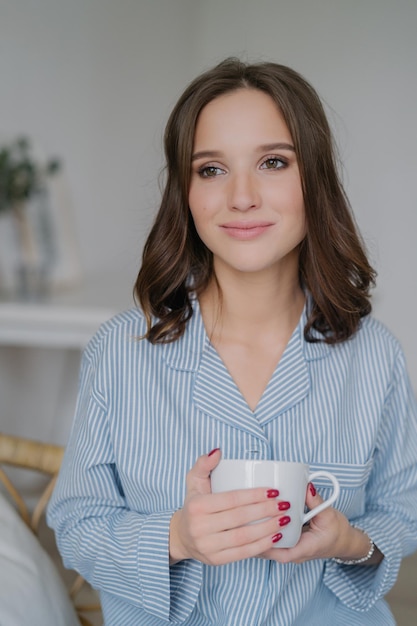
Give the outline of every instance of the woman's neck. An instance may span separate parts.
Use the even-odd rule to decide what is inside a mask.
[[[305,296],[297,280],[289,281],[261,280],[249,275],[243,275],[240,281],[223,279],[221,280],[212,280],[209,286],[200,297],[200,305],[207,332],[211,336],[218,334],[237,337],[246,337],[256,329],[256,335],[287,334],[293,330],[298,323],[305,301]]]
[[[223,280],[217,284],[214,280],[200,298],[200,307],[205,327],[210,340],[251,410],[255,410],[272,376],[299,321],[305,301],[304,295],[298,283],[290,284],[269,283],[251,279],[247,274],[240,284],[236,280],[228,284]]]

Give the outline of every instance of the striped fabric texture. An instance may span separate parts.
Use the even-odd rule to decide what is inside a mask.
[[[139,338],[145,331],[144,315],[136,308],[121,314],[106,323],[88,345],[83,356],[76,413],[60,476],[48,512],[48,523],[55,529],[58,545],[67,566],[77,570],[100,591],[106,626],[161,626],[172,623],[193,626],[299,626],[388,625],[395,622],[383,597],[395,582],[402,557],[417,549],[417,404],[408,377],[401,348],[388,330],[369,316],[353,338],[337,346],[304,342],[305,311],[254,413],[250,410],[206,334],[197,302],[184,337],[171,344],[154,346]],[[345,566],[323,560],[284,565],[261,559],[250,559],[216,568],[189,559],[170,567],[168,551],[169,525],[172,513],[183,505],[186,474],[198,457],[219,446],[225,458],[276,459],[308,463],[312,470],[325,469],[335,473],[341,483],[341,493],[334,506],[370,535],[386,557],[379,566]],[[325,498],[328,494],[329,484],[317,482],[316,487]]]

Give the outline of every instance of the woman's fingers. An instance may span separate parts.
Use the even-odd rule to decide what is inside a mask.
[[[273,539],[279,532],[278,517],[274,516],[255,523],[236,526],[226,529],[216,530],[212,529],[207,532],[202,532],[203,527],[190,529],[188,537],[195,551],[195,558],[208,564],[216,565],[257,556],[273,545]]]
[[[311,519],[308,526],[304,528],[297,545],[292,548],[287,548],[275,550],[269,550],[262,556],[283,563],[293,562],[298,563],[313,559],[317,559],[330,558],[343,552],[344,546],[341,547],[342,538],[347,537],[350,531],[350,525],[346,517],[339,511],[330,507],[318,514]],[[307,487],[306,504],[309,509],[312,509],[323,502],[322,498],[311,483]]]
[[[211,494],[210,474],[220,461],[221,451],[215,448],[211,453],[199,457],[187,476],[187,492],[183,508],[174,515],[172,522],[172,532],[171,536],[172,548],[171,553],[174,560],[185,558],[195,558],[203,562],[213,564],[225,563],[259,555],[273,545],[273,540],[280,536],[279,519],[290,514],[290,502],[282,508],[277,497],[277,491],[269,487],[240,490]]]
[[[205,502],[200,502],[196,499],[190,504],[193,511],[197,513],[199,508],[204,505],[204,509],[207,516],[207,522],[208,526],[205,530],[213,532],[219,532],[236,528],[259,522],[272,517],[276,519],[284,514],[278,510],[278,503],[274,500],[272,501],[265,496],[265,490],[252,489],[213,495]]]
[[[221,451],[218,449],[214,449],[208,454],[200,456],[192,468],[188,473],[186,478],[187,496],[195,494],[206,494],[211,493],[210,475],[212,470],[217,466],[221,458]]]
[[[272,543],[272,537],[279,531],[279,525],[277,515],[254,522],[232,527],[226,530],[217,533],[218,539],[218,550],[225,550],[232,547],[239,547],[256,542],[260,540],[267,539]]]
[[[306,504],[309,509],[313,509],[315,507],[319,505],[323,502],[323,499],[318,492],[315,487],[314,484],[310,482],[307,487],[306,496]]]
[[[247,526],[224,532],[218,535],[207,538],[207,542],[203,547],[202,552],[207,555],[203,561],[214,566],[258,556],[266,551],[273,546],[273,538],[278,532],[277,522],[271,519],[266,522],[262,523],[262,527],[258,528],[249,527]],[[253,526],[260,526],[260,523]]]

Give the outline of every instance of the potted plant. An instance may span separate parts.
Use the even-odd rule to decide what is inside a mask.
[[[45,267],[41,267],[39,246],[28,214],[30,205],[35,199],[41,202],[45,200],[47,193],[47,180],[61,169],[60,163],[56,158],[48,160],[45,164],[41,164],[33,157],[29,140],[24,136],[7,145],[0,146],[0,215],[6,213],[10,214],[14,223],[17,237],[19,263],[16,269],[17,279],[19,284],[18,289],[21,295],[40,287],[31,283],[39,282],[40,276],[45,274]]]

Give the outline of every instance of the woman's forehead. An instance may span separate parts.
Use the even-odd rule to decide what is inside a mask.
[[[194,150],[214,150],[221,146],[248,142],[252,144],[292,143],[291,135],[281,112],[270,95],[262,91],[251,88],[244,88],[220,95],[208,103],[201,111],[197,121],[194,136]]]

